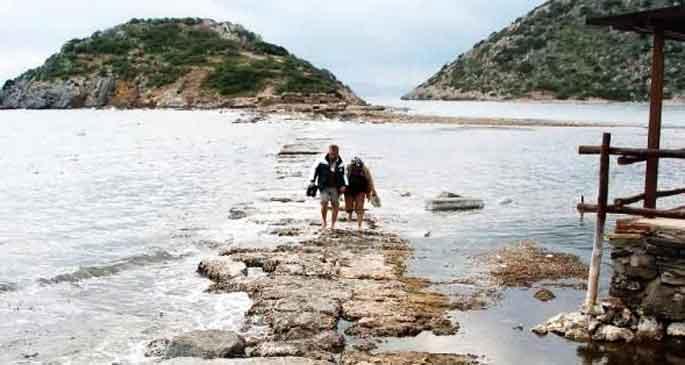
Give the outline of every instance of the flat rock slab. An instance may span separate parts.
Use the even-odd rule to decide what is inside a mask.
[[[228,257],[223,257],[218,257],[203,259],[198,266],[197,272],[211,280],[220,281],[229,280],[239,276],[243,276],[247,274],[247,267],[243,262],[235,261]]]
[[[444,192],[439,195],[435,198],[426,201],[426,209],[430,211],[447,211],[470,210],[484,209],[484,203],[481,199],[465,197],[454,193]]]
[[[162,362],[163,365],[335,365],[331,362],[298,357],[278,357],[276,358],[260,358],[238,359],[216,359],[210,360],[194,358],[178,358]]]
[[[451,198],[449,199],[434,199],[426,201],[426,209],[429,211],[439,212],[444,211],[454,211],[477,210],[483,209],[486,206],[482,200],[473,198]]]
[[[243,263],[249,268],[260,268],[267,274],[259,277],[239,276],[224,280],[216,280],[210,290],[216,292],[247,292],[254,303],[247,314],[245,331],[258,334],[248,340],[247,356],[302,356],[329,361],[345,349],[344,337],[336,336],[341,320],[347,321],[345,334],[359,338],[415,336],[424,331],[431,331],[437,335],[451,335],[457,333],[458,325],[448,319],[447,312],[455,308],[446,295],[428,289],[429,282],[405,276],[406,262],[413,252],[408,242],[395,235],[370,231],[336,231],[321,233],[318,237],[292,245],[281,246],[275,249],[236,249],[225,251],[226,259]]]
[[[323,155],[324,153],[320,151],[320,147],[311,145],[309,144],[299,143],[297,144],[291,144],[283,146],[281,150],[278,154],[280,156],[306,156],[319,155],[319,154]]]
[[[244,355],[245,343],[242,337],[235,333],[230,331],[210,330],[204,331],[194,331],[175,337],[169,343],[164,358],[194,357],[208,359],[239,357]]]
[[[377,364],[390,365],[417,365],[421,364],[440,365],[476,365],[481,364],[476,357],[467,355],[443,354],[437,354],[414,352],[384,353],[378,354],[370,354],[362,352],[345,353],[341,362],[342,365],[373,365]]]

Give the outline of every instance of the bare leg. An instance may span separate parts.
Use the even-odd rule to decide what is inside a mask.
[[[327,226],[327,218],[328,206],[328,202],[322,202],[321,205],[321,211],[322,223],[322,227],[324,230]]]
[[[335,204],[333,204],[332,211],[332,220],[331,229],[334,230],[335,228],[335,224],[336,224],[339,211],[339,205]]]
[[[354,202],[353,198],[351,194],[345,193],[344,198],[345,196],[345,210],[347,211],[348,215],[348,222],[352,222],[352,217],[354,209]]]
[[[364,212],[364,206],[365,194],[361,193],[363,194],[358,194],[355,198],[355,207],[357,215],[357,219],[358,227],[359,230],[362,230],[363,226]]]

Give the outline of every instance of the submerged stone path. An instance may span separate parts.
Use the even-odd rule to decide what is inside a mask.
[[[394,234],[380,231],[374,223],[365,231],[338,230],[321,232],[309,221],[280,217],[277,222],[262,222],[275,228],[270,234],[276,238],[290,237],[290,243],[268,248],[230,247],[216,257],[204,259],[198,266],[198,272],[211,280],[210,292],[219,293],[247,292],[252,302],[238,340],[231,331],[194,331],[191,336],[181,334],[175,338],[153,341],[148,347],[148,355],[158,358],[165,364],[267,365],[380,364],[402,365],[407,364],[479,364],[478,359],[472,356],[410,352],[394,353],[372,353],[381,339],[415,336],[427,330],[437,335],[454,335],[460,326],[448,318],[448,312],[461,306],[451,298],[432,289],[428,280],[407,276],[406,268],[413,251],[409,242]],[[279,154],[276,169],[278,179],[301,178],[303,167],[309,167],[313,155],[322,150],[324,139],[299,139]],[[271,198],[270,204],[292,204],[308,209],[304,202],[294,199],[282,200]],[[249,219],[245,212],[231,212],[231,219]],[[231,359],[212,359],[216,357],[227,357]]]
[[[253,335],[247,337],[246,355],[259,357],[300,356],[333,362],[338,360],[335,354],[349,353],[355,343],[372,338],[415,336],[424,331],[431,331],[437,335],[454,335],[459,327],[447,318],[447,311],[457,308],[446,295],[429,290],[427,281],[405,276],[405,265],[412,252],[408,242],[392,234],[369,231],[361,232],[340,231],[324,232],[317,238],[269,250],[233,249],[224,253],[225,260],[207,260],[200,265],[200,272],[215,279],[210,290],[214,292],[247,292],[254,303],[247,315],[245,332]],[[246,275],[239,268],[243,265],[249,269],[258,268],[263,274]],[[234,272],[234,277],[211,275],[217,272]],[[346,364],[358,363],[347,359]]]
[[[453,336],[459,331],[459,324],[449,318],[451,312],[484,309],[497,300],[507,287],[529,287],[537,283],[569,285],[572,280],[585,277],[587,268],[577,257],[550,252],[526,242],[492,251],[482,257],[471,258],[480,269],[468,276],[438,283],[408,275],[407,267],[414,254],[412,244],[397,235],[384,230],[372,215],[366,215],[367,231],[348,230],[319,231],[317,203],[308,204],[301,196],[303,190],[262,191],[257,202],[244,203],[231,209],[228,219],[264,226],[262,241],[246,247],[228,245],[218,255],[200,261],[197,272],[211,280],[210,293],[247,293],[252,302],[239,332],[214,330],[177,334],[174,338],[153,340],[147,347],[147,355],[157,363],[172,365],[328,365],[332,364],[351,365],[387,364],[394,365],[432,364],[437,365],[476,365],[485,362],[483,356],[405,351],[384,352],[380,349],[387,340],[414,337],[426,331],[436,336]],[[297,138],[276,154],[275,177],[284,186],[301,187],[306,181],[312,161],[329,141],[322,138]],[[553,292],[540,290],[540,300],[552,300]]]

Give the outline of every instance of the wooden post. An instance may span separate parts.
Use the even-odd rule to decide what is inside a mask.
[[[659,149],[660,145],[663,99],[664,77],[664,53],[665,39],[663,30],[658,30],[654,32],[651,78],[650,107],[650,115],[648,135],[648,149]],[[644,208],[655,209],[657,199],[659,159],[655,157],[649,157],[647,161],[645,181],[645,195]]]
[[[607,213],[609,177],[610,157],[609,152],[611,141],[611,134],[604,132],[600,156],[599,188],[598,197],[598,208],[594,243],[588,281],[588,287],[585,305],[585,310],[591,313],[597,301],[598,293],[600,272],[602,261],[604,233]]]

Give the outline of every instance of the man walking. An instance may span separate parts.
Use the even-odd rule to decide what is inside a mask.
[[[316,166],[312,183],[316,181],[320,192],[321,202],[322,229],[327,228],[327,214],[330,206],[332,211],[331,222],[331,229],[335,229],[336,224],[339,211],[339,195],[344,192],[348,184],[343,162],[339,155],[339,147],[336,145],[331,145],[323,161],[319,162]]]

